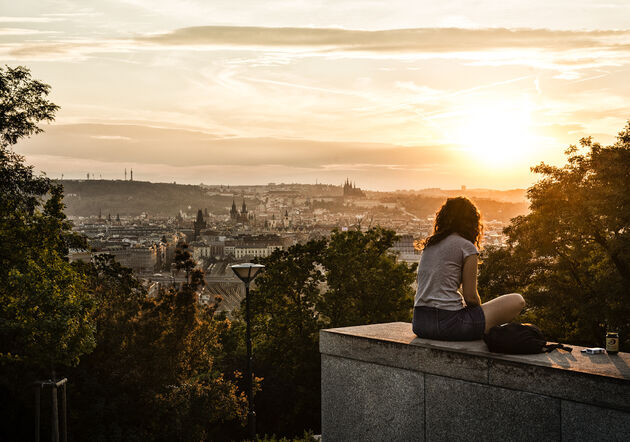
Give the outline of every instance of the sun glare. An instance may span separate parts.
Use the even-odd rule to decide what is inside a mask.
[[[526,102],[517,106],[505,104],[479,107],[471,110],[464,119],[457,133],[455,142],[465,151],[478,161],[490,167],[495,166],[517,166],[527,159],[528,154],[534,147],[534,139],[531,127],[531,108]]]

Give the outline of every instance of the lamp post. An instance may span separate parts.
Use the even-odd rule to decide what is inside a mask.
[[[256,437],[256,426],[253,399],[252,366],[251,338],[250,321],[249,294],[249,289],[250,283],[264,267],[262,264],[244,263],[231,266],[232,271],[236,274],[236,276],[244,282],[246,293],[246,336],[247,358],[247,385],[248,407],[248,424],[249,436],[253,442]]]

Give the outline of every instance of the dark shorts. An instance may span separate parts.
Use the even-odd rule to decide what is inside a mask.
[[[430,339],[452,341],[465,341],[482,339],[485,328],[485,316],[483,310],[480,306],[468,307],[455,311],[445,310],[429,307],[414,307],[412,327],[413,332],[419,337]]]

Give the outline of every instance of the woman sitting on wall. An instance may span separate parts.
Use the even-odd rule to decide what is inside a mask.
[[[477,289],[478,248],[482,233],[479,211],[471,201],[464,197],[448,198],[437,214],[433,234],[424,241],[424,249],[418,269],[418,287],[414,302],[413,331],[418,337],[432,339],[458,341],[481,339],[491,327],[508,322],[517,316],[525,305],[524,297],[515,293],[504,295],[482,304]]]

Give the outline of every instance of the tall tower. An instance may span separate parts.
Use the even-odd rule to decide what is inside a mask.
[[[238,211],[236,207],[234,199],[233,198],[233,203],[230,212],[230,217],[232,221],[236,222],[238,218]]]
[[[125,167],[125,173],[124,171],[125,175],[124,180],[127,181],[127,170]]]
[[[206,227],[206,223],[203,217],[202,209],[198,209],[197,217],[193,224],[194,230],[194,232],[193,241],[197,241],[198,238],[201,230],[202,229]]]
[[[130,181],[133,181],[133,169],[131,169],[130,172]]]

